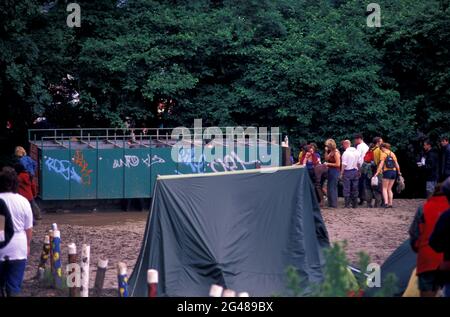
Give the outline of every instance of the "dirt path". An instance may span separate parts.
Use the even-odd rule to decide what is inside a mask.
[[[408,238],[408,230],[418,206],[424,201],[422,200],[394,200],[395,208],[391,209],[373,208],[341,209],[331,209],[323,208],[322,213],[326,223],[331,241],[341,241],[346,240],[348,244],[346,252],[350,261],[355,262],[358,258],[357,254],[360,250],[368,253],[372,261],[381,264],[404,240]]]
[[[49,290],[38,287],[33,279],[36,273],[42,247],[42,238],[53,222],[57,223],[61,233],[62,244],[61,259],[66,260],[68,256],[67,251],[67,244],[74,241],[79,249],[83,243],[89,244],[91,248],[91,259],[90,286],[94,284],[96,269],[96,264],[100,258],[108,259],[109,263],[105,279],[106,294],[115,295],[117,281],[115,265],[118,261],[126,261],[130,273],[139,253],[148,214],[147,212],[102,212],[100,213],[89,213],[47,214],[42,222],[35,228],[30,257],[25,276],[24,295],[31,296],[57,296],[61,294],[54,290]]]
[[[62,248],[61,257],[65,262],[67,258],[67,244],[74,241],[80,249],[83,242],[91,245],[91,286],[93,285],[96,271],[96,264],[99,258],[106,258],[110,261],[105,281],[105,296],[116,296],[116,275],[115,264],[119,261],[125,261],[131,273],[140,250],[148,213],[144,212],[98,212],[94,213],[78,213],[46,214],[44,220],[35,227],[30,256],[25,276],[23,291],[23,296],[57,296],[66,295],[67,291],[57,291],[39,287],[33,278],[35,275],[39,260],[44,235],[53,222],[57,223],[61,231],[62,241]],[[396,200],[394,209],[370,209],[366,208],[350,209],[332,209],[324,208],[322,212],[332,241],[348,240],[347,254],[351,262],[356,262],[358,251],[364,251],[369,254],[373,262],[382,263],[387,257],[407,236],[407,231],[417,207],[423,201],[419,200]]]

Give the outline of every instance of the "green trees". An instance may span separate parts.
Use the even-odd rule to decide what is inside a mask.
[[[370,137],[380,134],[403,150],[418,132],[435,136],[448,132],[449,120],[449,9],[446,1],[388,1],[381,4],[382,28],[367,28],[365,12],[367,3],[359,0],[313,2],[293,0],[264,1],[208,0],[190,1],[122,0],[120,6],[110,1],[78,1],[81,7],[81,28],[66,27],[65,3],[58,3],[46,13],[41,11],[43,1],[31,0],[14,1],[6,0],[1,3],[0,56],[0,95],[6,115],[3,120],[13,120],[21,133],[36,115],[45,113],[57,126],[120,126],[125,116],[132,116],[138,123],[153,124],[157,105],[161,100],[173,100],[175,105],[166,125],[192,125],[193,118],[202,118],[205,125],[240,125],[281,126],[296,146],[300,139],[321,142],[327,137],[342,138],[360,130]],[[66,74],[74,75],[81,100],[78,104],[54,105],[48,90],[49,84],[58,84]]]
[[[409,2],[394,3],[387,13],[385,26],[378,35],[372,38],[373,45],[384,52],[383,57],[383,73],[392,78],[395,84],[395,88],[400,94],[403,107],[410,113],[412,123],[417,130],[436,138],[443,134],[449,133],[450,119],[450,14],[449,6],[450,1],[444,0],[443,1]]]

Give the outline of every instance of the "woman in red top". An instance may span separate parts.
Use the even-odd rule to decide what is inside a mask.
[[[31,202],[34,198],[36,194],[36,187],[34,183],[33,183],[29,174],[25,169],[23,165],[19,163],[14,166],[14,170],[15,169],[18,176],[18,193],[26,198],[31,204]]]
[[[39,208],[34,200],[37,194],[36,188],[36,184],[32,180],[32,178],[25,168],[21,163],[16,163],[14,168],[18,176],[18,193],[24,197],[29,201],[32,208],[34,219],[38,220],[42,219],[40,215],[40,211]]]
[[[315,184],[315,180],[314,167],[319,164],[320,164],[320,161],[315,152],[313,147],[309,145],[308,144],[305,148],[305,152],[297,164],[306,167],[310,177],[311,181]]]
[[[309,145],[305,147],[305,154],[304,154],[299,162],[299,165],[306,166],[308,170],[313,170],[316,165],[320,164],[320,159],[315,152],[314,148]]]

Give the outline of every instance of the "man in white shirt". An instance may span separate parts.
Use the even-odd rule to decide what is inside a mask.
[[[14,230],[14,234],[9,242],[0,248],[0,297],[5,295],[9,297],[17,296],[20,292],[26,265],[27,258],[29,254],[31,240],[32,236],[33,216],[30,204],[27,199],[17,193],[17,175],[13,168],[5,167],[0,173],[0,197],[7,206]]]
[[[358,167],[360,171],[362,166],[364,162],[364,158],[369,149],[369,146],[365,143],[363,139],[363,135],[359,133],[358,133],[354,135],[354,143],[359,153],[359,162],[358,160],[359,167]],[[360,200],[359,205],[362,205],[366,199],[365,195],[366,191],[365,186],[365,175],[361,175],[358,182],[359,198]]]
[[[345,150],[342,156],[342,162],[341,177],[343,180],[343,191],[345,202],[345,207],[349,208],[351,203],[353,208],[356,208],[359,191],[358,192],[359,170],[359,160],[360,154],[355,147],[352,147],[350,140],[342,140],[342,145]]]

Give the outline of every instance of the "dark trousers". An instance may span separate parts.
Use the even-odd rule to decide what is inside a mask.
[[[374,188],[372,188],[373,190],[375,202],[375,207],[382,206],[383,201],[382,188],[382,175],[380,174],[376,177],[378,177],[378,186]]]
[[[16,296],[20,293],[26,265],[26,260],[11,260],[6,261],[0,261],[0,297],[8,296],[6,297]]]
[[[327,178],[327,176],[328,168],[324,165],[318,165],[314,167],[315,181],[315,187],[318,200],[319,203],[322,204],[324,199],[325,194],[323,190],[324,184]]]
[[[34,199],[30,201],[30,203],[32,210],[34,220],[38,220],[41,219],[41,210],[35,199]]]
[[[354,170],[345,170],[343,174],[343,194],[345,198],[350,198],[357,199],[359,194],[358,185],[359,187],[359,174],[357,169],[352,169]]]
[[[328,199],[328,206],[330,207],[337,208],[338,194],[338,183],[339,175],[340,173],[338,169],[333,168],[329,168],[328,171],[327,195]]]
[[[308,169],[308,173],[311,180],[314,185],[316,180],[316,179],[314,171],[314,169],[310,168],[312,169],[308,168],[307,171]]]
[[[366,185],[365,180],[366,178],[364,174],[359,178],[358,184],[359,198],[361,201],[365,201],[366,200],[365,195],[366,190],[365,192]]]
[[[367,177],[365,174],[361,176],[361,180],[362,178],[365,184],[364,185],[365,192],[364,190],[364,200],[368,202],[369,203],[375,198],[375,194],[373,189],[371,185],[371,178]]]

